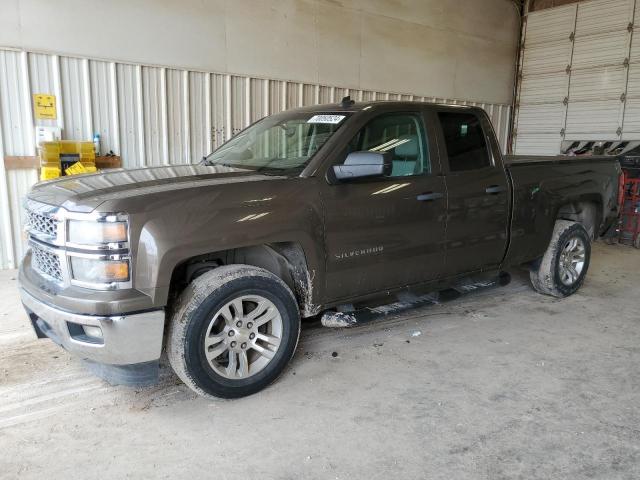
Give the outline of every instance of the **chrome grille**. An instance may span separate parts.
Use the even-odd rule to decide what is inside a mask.
[[[59,257],[54,253],[44,249],[33,243],[31,244],[32,252],[32,264],[35,270],[56,280],[61,282],[63,278],[62,270]]]
[[[26,213],[26,221],[27,227],[31,233],[38,235],[42,235],[56,239],[58,222],[49,213],[33,208],[34,204],[27,204]]]

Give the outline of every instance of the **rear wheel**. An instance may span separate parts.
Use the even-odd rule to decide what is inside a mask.
[[[282,280],[265,270],[245,265],[233,265],[216,268],[196,278],[182,294],[176,311],[170,323],[167,338],[167,352],[171,366],[179,377],[196,392],[226,398],[234,398],[249,395],[264,388],[278,377],[292,356],[296,346],[300,330],[300,321],[297,304],[291,291]]]
[[[564,220],[558,220],[555,225],[553,234],[549,245],[542,259],[531,267],[530,276],[533,287],[538,292],[558,297],[566,297],[576,292],[583,284],[589,265],[591,249],[591,242],[589,234],[581,224]]]

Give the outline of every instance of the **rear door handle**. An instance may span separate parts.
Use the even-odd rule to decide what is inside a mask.
[[[441,193],[433,192],[426,192],[428,193],[424,193],[417,196],[417,200],[420,201],[431,201],[443,198],[445,196]]]
[[[502,192],[506,190],[506,188],[502,186],[496,185],[491,185],[485,189],[485,193],[488,194],[497,194]]]

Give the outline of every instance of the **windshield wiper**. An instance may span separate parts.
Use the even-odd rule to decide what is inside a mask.
[[[203,157],[203,158],[199,163],[199,165],[210,166],[222,166],[230,168],[242,168],[238,166],[220,162],[214,162],[210,160],[207,159],[207,157]]]
[[[284,171],[281,169],[257,169],[256,172],[263,175],[272,176],[280,176],[284,174]]]
[[[272,176],[288,176],[297,175],[304,170],[304,166],[294,166],[296,167],[278,168],[261,168],[256,170],[256,172],[263,175]]]

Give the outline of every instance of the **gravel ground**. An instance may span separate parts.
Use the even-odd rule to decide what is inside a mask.
[[[285,374],[270,388],[252,397],[233,401],[209,400],[195,396],[165,367],[159,385],[143,389],[112,387],[91,376],[78,361],[46,340],[35,340],[19,303],[14,272],[0,271],[0,477],[50,479],[160,478],[367,479],[640,479],[640,252],[628,247],[596,244],[588,281],[579,293],[562,301],[533,293],[523,273],[516,273],[510,286],[479,291],[446,303],[390,315],[378,322],[346,330],[325,329],[316,322],[305,324],[297,354]]]

